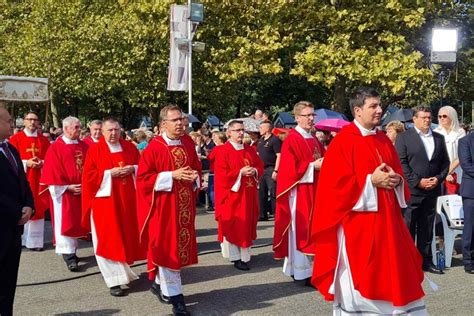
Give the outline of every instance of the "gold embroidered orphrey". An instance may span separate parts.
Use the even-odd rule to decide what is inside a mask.
[[[81,171],[82,173],[83,161],[83,155],[82,151],[78,150],[76,150],[74,154],[75,162],[77,170]]]
[[[177,199],[179,232],[178,241],[178,247],[179,257],[182,265],[188,265],[190,258],[190,248],[191,234],[188,226],[192,224],[192,210],[191,212],[193,196],[189,185],[185,185],[179,181],[176,182],[178,194]],[[175,169],[183,168],[188,162],[186,151],[181,147],[177,146],[171,148],[171,153]]]

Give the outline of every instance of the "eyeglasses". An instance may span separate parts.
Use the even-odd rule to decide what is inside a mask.
[[[33,118],[26,118],[23,120],[32,121],[39,121],[39,119]]]
[[[176,122],[182,121],[186,118],[182,117],[177,117],[179,118],[171,119],[165,119],[162,121],[168,121],[174,123],[178,123]]]
[[[231,130],[229,131],[239,133],[243,133],[246,131],[243,129],[237,129],[235,130]]]
[[[317,116],[315,113],[312,113],[308,114],[304,114],[306,115],[301,114],[297,115],[299,116],[307,118],[313,118]]]
[[[448,117],[447,115],[438,115],[439,120],[440,119],[444,119]]]

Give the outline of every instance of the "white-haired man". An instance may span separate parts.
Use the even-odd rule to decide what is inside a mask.
[[[76,256],[76,252],[78,244],[77,238],[83,237],[87,234],[81,226],[81,181],[83,165],[88,147],[88,145],[79,140],[81,125],[79,119],[69,116],[62,121],[64,134],[55,141],[50,147],[46,155],[42,175],[40,182],[48,186],[52,201],[51,206],[53,213],[54,233],[56,245],[56,253],[61,254],[67,266],[70,271],[77,271],[79,258]]]

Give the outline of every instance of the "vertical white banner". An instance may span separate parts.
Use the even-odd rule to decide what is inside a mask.
[[[188,35],[188,7],[186,6],[172,4],[170,12],[170,54],[168,74],[168,82],[167,89],[171,91],[187,91],[188,87],[188,64],[187,59],[189,58],[187,41]],[[198,23],[193,23],[192,36],[193,36],[197,27]]]

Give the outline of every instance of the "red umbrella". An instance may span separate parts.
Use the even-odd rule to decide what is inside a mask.
[[[319,130],[323,130],[333,132],[331,131],[338,132],[343,128],[341,127],[343,127],[351,123],[342,119],[335,118],[333,119],[324,119],[315,124],[315,127]]]

